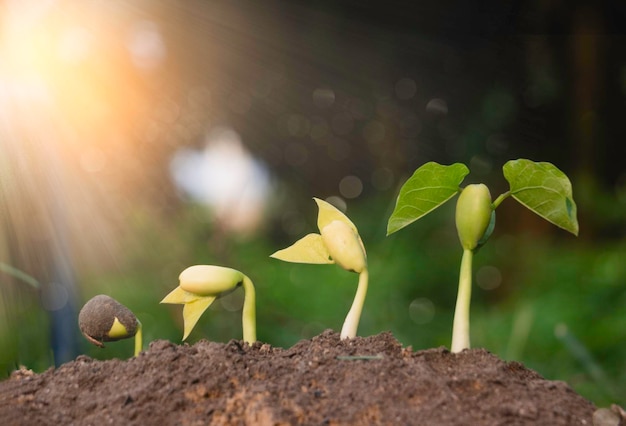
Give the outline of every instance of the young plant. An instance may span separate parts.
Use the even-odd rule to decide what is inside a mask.
[[[572,186],[567,176],[551,163],[520,159],[507,162],[503,167],[504,176],[510,186],[510,190],[500,195],[492,203],[489,189],[484,184],[472,184],[460,189],[460,184],[470,171],[464,164],[456,163],[447,167],[430,161],[418,168],[401,188],[395,208],[388,222],[387,235],[394,233],[434,210],[459,193],[455,217],[458,236],[463,250],[459,280],[459,285],[454,317],[451,351],[457,352],[470,347],[469,316],[472,276],[472,261],[474,253],[487,241],[495,226],[495,210],[506,198],[510,196],[535,213],[557,226],[573,234],[578,236],[578,226],[575,203],[572,196]]]
[[[314,197],[319,209],[317,224],[321,234],[310,233],[296,242],[291,246],[273,253],[270,257],[289,262],[316,264],[331,264],[335,263],[344,269],[359,274],[358,286],[355,298],[344,322],[341,332],[342,339],[355,337],[360,319],[367,291],[368,281],[368,273],[366,252],[356,226],[341,212],[329,203]]]
[[[85,304],[79,313],[78,320],[80,330],[87,340],[99,347],[104,348],[103,342],[115,341],[135,336],[135,345],[134,356],[138,355],[142,349],[142,325],[133,313],[128,308],[109,296],[101,294],[94,297]]]
[[[243,340],[250,344],[256,342],[256,323],[255,290],[253,283],[247,276],[236,270],[225,267],[210,265],[197,265],[186,268],[179,276],[179,286],[167,295],[161,302],[169,304],[183,304],[184,335],[183,340],[187,338],[202,314],[217,298],[226,293],[233,291],[239,286],[243,286],[245,295],[242,316]]]

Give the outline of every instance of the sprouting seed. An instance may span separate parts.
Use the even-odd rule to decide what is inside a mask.
[[[105,348],[104,342],[115,341],[128,338],[135,336],[135,350],[134,355],[137,356],[142,348],[142,341],[141,324],[131,310],[114,299],[107,295],[102,294],[93,297],[84,305],[79,314],[78,318],[78,322],[80,330],[87,340],[98,347]]]
[[[351,338],[356,336],[357,331],[367,291],[369,278],[366,251],[356,226],[350,219],[335,207],[323,200],[314,197],[319,209],[318,224],[320,234],[312,233],[308,234],[288,247],[273,253],[270,257],[289,262],[317,264],[336,264],[346,270],[359,274],[357,291],[351,307],[344,322],[340,335],[342,339]]]
[[[204,312],[217,298],[242,286],[244,291],[244,302],[242,312],[242,320],[243,340],[251,345],[256,341],[256,302],[254,285],[250,278],[239,271],[231,268],[213,265],[194,265],[185,269],[179,276],[179,286],[169,293],[160,303],[173,304],[183,304],[183,318],[184,324],[183,341],[187,338]]]

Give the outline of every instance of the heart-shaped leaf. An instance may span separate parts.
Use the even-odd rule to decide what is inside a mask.
[[[459,192],[459,186],[470,170],[464,164],[458,163],[447,166],[433,162],[429,162],[418,168],[402,187],[399,194],[394,211],[389,219],[387,229],[387,236],[401,229],[427,214],[443,204]]]
[[[546,162],[535,162],[525,159],[508,161],[503,167],[503,173],[510,186],[510,192],[512,197],[532,211],[555,225],[577,236],[579,229],[577,218],[577,209],[572,194],[572,186],[567,176],[553,164]]]

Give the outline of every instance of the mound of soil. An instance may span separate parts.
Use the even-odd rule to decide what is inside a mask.
[[[483,349],[473,349],[454,354],[443,348],[415,351],[403,347],[389,332],[370,337],[342,340],[334,331],[327,331],[309,340],[303,340],[289,349],[277,348],[258,342],[251,346],[234,340],[226,344],[203,340],[193,345],[178,345],[162,340],[151,343],[149,349],[133,359],[98,361],[85,356],[40,374],[19,370],[0,384],[0,417],[2,425],[146,425],[150,424],[179,425],[355,425],[591,425],[595,407],[563,382],[546,380],[517,362],[505,362]]]

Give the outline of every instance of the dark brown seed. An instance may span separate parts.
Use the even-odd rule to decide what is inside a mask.
[[[113,341],[134,336],[136,333],[138,325],[138,321],[136,317],[128,308],[107,295],[97,295],[91,299],[84,305],[79,314],[78,319],[79,327],[83,335],[93,344],[100,347],[104,347],[103,341]],[[116,317],[129,333],[125,337],[110,338],[109,333]]]

